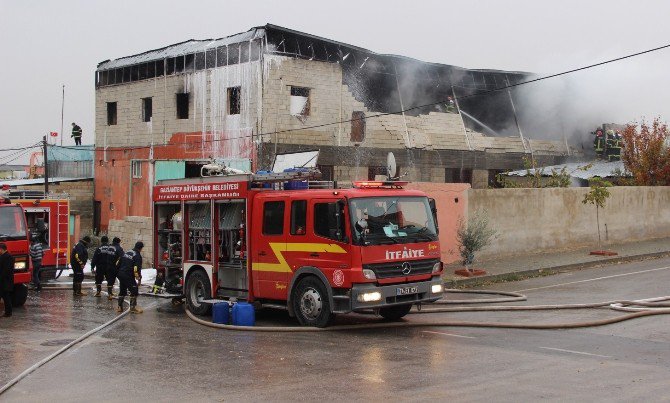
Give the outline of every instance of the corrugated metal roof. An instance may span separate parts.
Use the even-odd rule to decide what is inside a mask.
[[[537,168],[542,171],[542,176],[551,176],[552,171],[560,172],[564,167],[571,177],[582,179],[589,179],[595,177],[599,177],[603,178],[615,176],[616,172],[620,172],[624,176],[631,176],[626,171],[625,167],[622,161],[614,161],[610,162],[600,161],[593,161],[589,162],[583,162],[569,163]],[[510,171],[506,175],[513,176],[523,177],[530,173],[531,175],[535,173],[535,169],[525,170]],[[588,168],[584,168],[590,165],[592,165]]]
[[[134,65],[154,60],[161,60],[166,58],[201,52],[221,46],[248,41],[264,36],[264,29],[260,28],[252,28],[251,30],[241,33],[218,39],[190,40],[165,47],[113,60],[104,61],[98,64],[98,70],[105,70]]]
[[[8,185],[11,187],[16,186],[35,185],[44,183],[44,178],[38,178],[34,179],[22,179],[4,180],[0,180],[0,186],[4,185]],[[68,182],[75,181],[92,180],[94,177],[71,178],[67,178],[57,177],[55,178],[50,178],[48,183]]]

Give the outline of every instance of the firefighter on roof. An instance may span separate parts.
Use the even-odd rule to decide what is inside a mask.
[[[117,312],[122,312],[124,300],[129,290],[130,292],[130,312],[135,313],[143,313],[142,308],[137,306],[138,286],[138,281],[141,281],[141,276],[142,260],[141,251],[144,245],[142,242],[137,242],[132,250],[128,251],[122,256],[117,275],[120,283],[120,290],[118,302]]]
[[[86,236],[80,240],[72,250],[70,262],[74,273],[73,284],[73,296],[85,296],[88,294],[82,291],[82,283],[84,279],[84,275],[83,271],[88,259],[88,253],[87,248],[91,242],[90,236]]]

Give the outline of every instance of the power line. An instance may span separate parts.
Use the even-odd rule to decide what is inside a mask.
[[[459,100],[485,95],[503,90],[533,83],[589,69],[620,61],[634,57],[670,48],[670,44],[665,45],[597,63],[529,80],[477,92],[470,94],[454,97]],[[222,139],[201,140],[200,143],[211,143],[257,137],[320,128],[340,124],[392,115],[397,115],[414,110],[447,103],[448,99],[402,109],[394,112],[378,113],[363,117],[332,122],[298,128],[275,131],[256,134],[252,134]],[[122,147],[126,150],[145,149],[171,146],[188,145],[193,143],[184,142],[180,143]],[[51,147],[72,148],[79,148],[76,146],[58,146],[54,145]]]

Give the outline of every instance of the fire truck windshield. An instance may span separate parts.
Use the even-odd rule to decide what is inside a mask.
[[[435,224],[427,197],[369,197],[350,199],[350,215],[352,223],[353,243],[361,245],[374,245],[434,241],[438,240]]]
[[[0,208],[0,240],[17,240],[24,239],[27,237],[25,221],[23,210],[18,206],[4,206]]]

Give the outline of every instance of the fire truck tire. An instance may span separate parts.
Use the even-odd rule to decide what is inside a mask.
[[[379,310],[379,314],[384,318],[392,321],[396,321],[407,315],[410,311],[412,307],[412,303],[407,305],[401,305],[382,308]]]
[[[334,317],[330,305],[326,288],[320,279],[314,276],[307,276],[300,280],[293,291],[292,302],[295,315],[301,325],[306,326],[312,326],[322,328],[327,326]]]
[[[18,284],[14,286],[14,290],[12,298],[12,303],[14,307],[18,307],[24,305],[27,299],[28,291],[28,287],[24,284]]]
[[[204,300],[211,299],[211,285],[208,277],[205,271],[201,270],[196,270],[187,277],[185,292],[188,310],[197,315],[207,315],[211,309],[211,305],[200,301]]]

